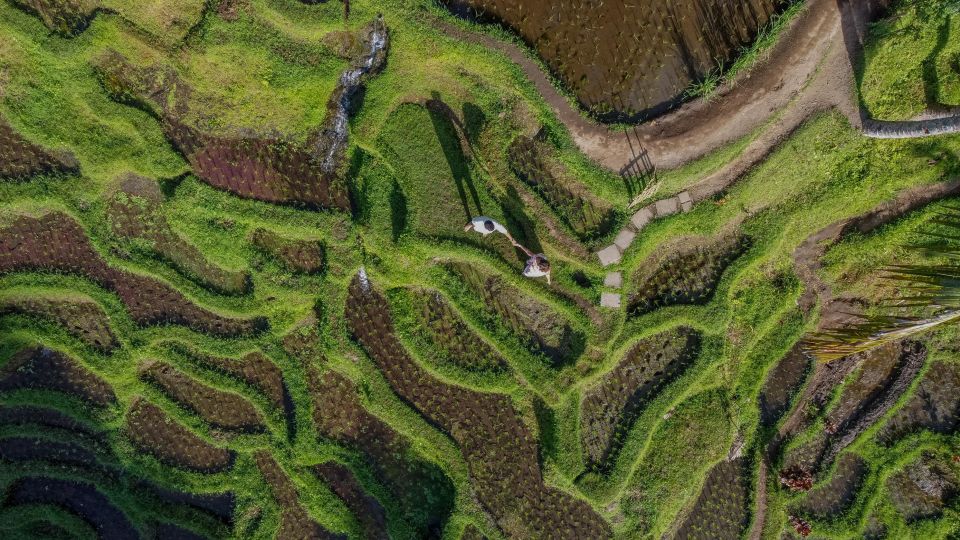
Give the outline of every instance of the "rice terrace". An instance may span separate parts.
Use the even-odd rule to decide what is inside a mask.
[[[0,539],[220,539],[934,539],[960,539],[960,0],[0,0]]]

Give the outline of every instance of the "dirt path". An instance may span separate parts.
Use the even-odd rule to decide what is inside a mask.
[[[960,115],[899,122],[876,121],[868,118],[856,100],[853,64],[861,53],[868,23],[888,0],[809,0],[809,4],[783,32],[782,36],[759,63],[724,86],[708,100],[692,101],[665,115],[626,131],[609,128],[586,119],[554,86],[538,64],[521,47],[438,20],[435,24],[448,35],[499,51],[518,64],[585,154],[609,169],[625,174],[643,172],[652,168],[671,169],[692,161],[754,132],[779,113],[781,117],[748,148],[741,157],[705,181],[705,185],[696,191],[707,192],[718,186],[727,185],[765,157],[774,146],[787,137],[813,113],[837,107],[865,136],[881,138],[907,138],[960,132]]]
[[[773,113],[787,105],[814,74],[831,41],[823,36],[836,34],[838,19],[834,0],[811,0],[811,5],[801,13],[770,52],[767,59],[722,88],[710,101],[693,101],[668,114],[630,130],[629,138],[623,130],[613,130],[588,120],[557,90],[537,63],[521,47],[438,20],[437,26],[450,36],[500,51],[519,65],[586,155],[612,170],[626,172],[644,162],[661,169],[677,167],[751,133],[769,119]],[[791,66],[787,71],[781,66]]]

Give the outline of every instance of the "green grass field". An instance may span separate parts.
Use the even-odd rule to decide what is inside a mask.
[[[750,238],[750,247],[729,265],[705,303],[663,306],[640,316],[598,308],[605,273],[593,254],[616,234],[583,242],[539,193],[517,178],[507,164],[507,149],[516,136],[543,132],[555,160],[616,211],[617,227],[627,222],[630,193],[622,179],[584,157],[519,68],[500,55],[446,36],[431,24],[436,18],[463,25],[429,0],[353,0],[347,22],[340,1],[311,5],[292,0],[158,1],[145,4],[110,0],[83,31],[70,38],[51,32],[38,17],[8,1],[0,5],[0,116],[30,143],[74,153],[81,172],[0,180],[0,237],[21,217],[60,212],[77,222],[108,267],[168,284],[189,303],[231,318],[265,317],[270,327],[257,335],[217,336],[172,323],[139,324],[123,294],[81,272],[5,267],[16,256],[0,253],[0,299],[22,297],[87,298],[105,313],[118,347],[100,351],[54,317],[0,306],[0,503],[0,533],[4,538],[97,537],[97,523],[59,503],[18,502],[25,477],[62,479],[93,485],[145,538],[171,524],[204,537],[275,538],[306,524],[349,537],[462,538],[471,527],[489,538],[538,537],[524,501],[496,510],[478,478],[477,455],[504,464],[533,462],[540,470],[516,472],[538,489],[554,489],[617,539],[673,537],[694,508],[708,473],[737,446],[747,460],[749,493],[755,493],[758,464],[775,427],[761,425],[758,400],[768,372],[817,322],[819,311],[804,316],[797,304],[804,287],[790,257],[805,239],[829,224],[870,210],[904,190],[960,176],[960,136],[895,141],[865,139],[836,112],[816,115],[723,195],[646,227],[620,263],[627,298],[635,286],[632,276],[653,262],[660,249],[737,230]],[[351,61],[337,50],[335,32],[355,33],[381,12],[391,35],[386,69],[370,79],[349,122],[350,142],[344,167],[354,211],[319,210],[242,198],[203,181],[154,115],[108,96],[93,65],[112,49],[138,66],[171,68],[189,89],[184,123],[220,137],[271,136],[300,145],[327,120],[327,100]],[[935,105],[960,105],[956,1],[899,2],[885,19],[873,24],[858,82],[860,99],[877,119],[908,119]],[[497,398],[530,434],[526,456],[499,456],[475,430],[504,419],[479,416],[450,430],[406,399],[348,328],[347,289],[362,266],[374,289],[385,294],[392,328],[382,327],[425,372],[417,377]],[[923,431],[887,447],[875,435],[918,392],[916,379],[888,410],[846,448],[866,459],[867,472],[853,501],[835,520],[810,519],[816,538],[851,538],[880,523],[890,538],[951,538],[960,533],[957,497],[947,497],[937,517],[908,521],[891,494],[888,479],[930,450],[952,458],[960,452],[956,431]],[[620,444],[605,470],[590,469],[581,440],[581,400],[638,342],[684,324],[703,336],[695,360],[623,421]],[[210,265],[251,275],[250,292],[222,294],[157,254],[151,244],[114,234],[108,207],[117,179],[128,172],[159,182],[164,219]],[[882,266],[924,259],[911,245],[937,212],[958,204],[955,199],[937,202],[866,235],[849,235],[827,251],[819,276],[838,293],[864,298],[871,307],[892,293],[876,274]],[[132,441],[126,415],[139,395],[210,447],[232,451],[236,458],[225,471],[205,472],[174,465]],[[6,366],[23,349],[38,345],[61,352],[110,385],[117,401],[95,408],[68,391],[8,386]],[[214,391],[241,396],[263,417],[263,431],[225,431],[138,374],[138,365],[161,359]],[[439,291],[459,321],[458,331],[479,341],[506,364],[498,370],[467,369],[441,341],[449,330],[426,333],[416,289]],[[250,379],[202,364],[184,350],[237,361],[258,350],[278,369],[290,405],[279,406]],[[259,227],[289,239],[322,241],[324,267],[320,273],[297,273],[250,240]],[[507,225],[521,243],[551,258],[554,284],[520,276],[525,256],[503,239],[463,231],[466,221],[485,214]],[[794,537],[790,510],[803,496],[778,484],[778,461],[771,465],[762,538]],[[677,193],[739,156],[753,135],[678,169],[661,173],[662,194]],[[181,492],[234,494],[228,520],[137,487],[140,480]],[[314,466],[331,461],[344,465],[358,491],[383,509],[384,524],[369,522],[370,510],[313,473]],[[430,515],[404,485],[421,468],[436,471],[453,489],[437,489],[431,508],[450,508],[443,516]],[[937,362],[960,362],[955,325],[922,338],[929,353],[917,381]],[[94,458],[74,458],[70,451],[18,458],[10,441],[27,437],[43,448],[72,439],[79,429],[95,433],[75,438]],[[322,410],[314,374],[338,373],[352,384],[350,404]],[[54,410],[80,424],[69,428],[42,422],[38,413],[19,423],[6,413],[27,406]],[[572,357],[555,362],[547,343],[561,327],[575,335]],[[272,483],[254,455],[264,449],[276,460],[286,480]],[[825,429],[819,417],[786,445],[790,450]],[[487,279],[478,286],[451,268],[462,262]],[[835,407],[854,374],[832,389],[823,410]],[[507,293],[498,311],[481,294],[492,288]]]

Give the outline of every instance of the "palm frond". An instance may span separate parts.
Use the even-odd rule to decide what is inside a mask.
[[[880,308],[897,309],[925,308],[935,313],[927,317],[910,317],[885,314],[866,316],[854,315],[857,321],[842,327],[823,330],[807,338],[805,344],[807,350],[819,360],[826,362],[875,348],[891,342],[918,335],[946,324],[960,321],[960,208],[947,207],[926,224],[933,229],[919,232],[929,243],[906,245],[908,249],[940,261],[926,264],[895,264],[882,268],[880,278],[899,293],[880,303]]]

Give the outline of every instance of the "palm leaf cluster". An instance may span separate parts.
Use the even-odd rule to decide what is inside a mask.
[[[923,308],[926,316],[910,316],[885,313],[867,316],[858,316],[860,320],[846,326],[824,330],[807,339],[807,348],[819,361],[830,361],[861,352],[895,341],[920,334],[953,322],[960,322],[960,208],[953,207],[940,211],[936,217],[928,222],[929,229],[920,232],[927,242],[909,247],[924,254],[925,262],[905,265],[891,265],[882,270],[885,280],[901,292],[902,297],[886,303],[885,307],[903,309]]]

